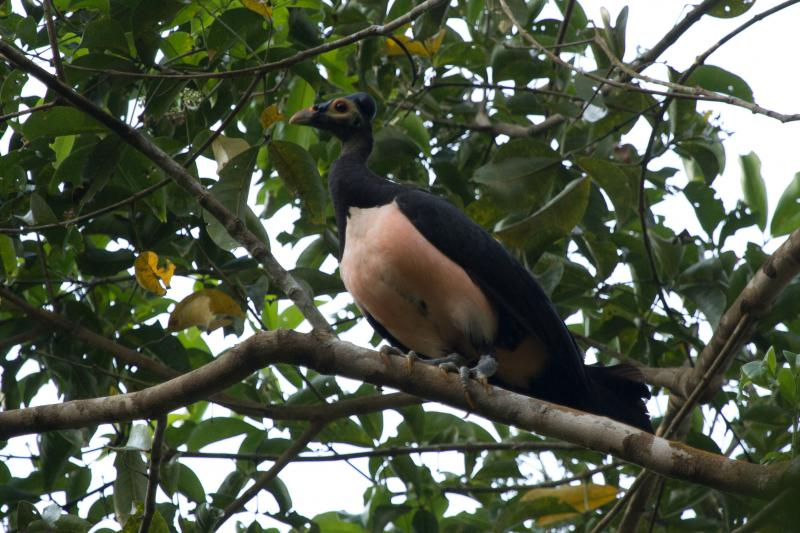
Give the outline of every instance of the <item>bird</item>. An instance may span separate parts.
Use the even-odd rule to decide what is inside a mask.
[[[629,363],[612,366],[584,365],[583,354],[550,300],[530,272],[496,239],[447,200],[420,188],[400,184],[372,172],[366,164],[373,147],[372,124],[378,105],[370,94],[359,92],[312,105],[295,113],[288,122],[328,132],[341,141],[341,155],[329,166],[328,183],[339,239],[339,271],[345,286],[371,327],[391,345],[390,352],[422,355],[425,361],[450,369],[457,367],[463,379],[476,378],[480,381],[539,399],[607,417],[651,433],[652,427],[644,401],[651,396],[640,371]]]

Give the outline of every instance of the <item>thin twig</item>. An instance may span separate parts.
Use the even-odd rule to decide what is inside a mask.
[[[52,0],[43,0],[44,14],[48,38],[53,58],[53,63],[56,73],[57,78],[63,82],[66,82],[66,78],[59,50],[56,30],[54,25],[52,11]]]
[[[276,477],[285,466],[289,464],[300,451],[304,449],[311,440],[327,425],[327,421],[318,421],[312,423],[302,434],[293,441],[292,445],[284,451],[269,470],[260,474],[253,485],[245,491],[242,495],[225,507],[223,514],[211,530],[214,531],[224,524],[231,516],[243,510],[244,506],[252,499],[257,496],[260,491]]]
[[[519,34],[535,48],[553,62],[578,74],[600,83],[626,90],[675,97],[685,97],[725,103],[745,108],[754,113],[761,114],[785,123],[800,120],[800,114],[785,114],[776,112],[738,98],[707,91],[698,87],[690,87],[648,78],[653,83],[674,88],[673,92],[647,89],[627,82],[609,79],[585,70],[563,60],[557,55],[537,41],[519,22],[507,4],[505,0],[499,0],[499,4],[509,19],[517,28]],[[626,70],[634,71],[625,66]]]
[[[207,72],[172,74],[150,74],[121,71],[110,69],[95,69],[69,64],[68,68],[102,73],[110,76],[127,77],[146,79],[201,79],[234,78],[244,76],[259,75],[278,70],[284,69],[311,58],[333,50],[338,49],[371,37],[386,36],[419,17],[425,12],[442,4],[446,0],[426,0],[402,15],[383,25],[372,25],[343,38],[301,51],[287,58],[257,66],[220,72]]]
[[[466,494],[501,493],[527,491],[542,488],[552,488],[578,481],[585,481],[592,478],[596,474],[622,466],[623,462],[615,461],[596,468],[588,470],[582,473],[560,479],[541,482],[534,484],[510,485],[495,487],[472,487],[468,486],[456,487],[442,487],[442,491],[447,493]]]
[[[160,474],[160,467],[162,455],[162,449],[166,426],[168,425],[166,414],[163,414],[157,419],[155,431],[151,446],[150,468],[146,493],[144,508],[139,530],[139,533],[149,533],[151,523],[156,510],[155,506]]]
[[[642,70],[652,63],[665,51],[676,42],[689,29],[720,2],[720,0],[705,0],[693,9],[677,24],[671,29],[652,47],[646,52],[640,55],[633,63],[633,67],[637,72]]]
[[[59,103],[56,101],[52,101],[40,105],[2,115],[0,115],[0,124],[8,120],[46,109],[56,106]]]
[[[560,53],[560,49],[565,37],[568,28],[575,3],[575,0],[568,0],[565,9],[564,7],[563,19],[560,24],[555,44],[553,48],[554,54],[558,56]]]
[[[326,462],[376,457],[390,457],[423,453],[465,452],[502,451],[515,451],[519,452],[530,451],[542,452],[557,450],[582,450],[580,446],[558,441],[543,441],[541,442],[482,442],[402,447],[376,448],[368,451],[322,455],[299,455],[292,460],[296,462]],[[245,460],[254,462],[275,461],[279,456],[275,454],[202,452],[173,451],[174,455],[180,457],[210,459]]]

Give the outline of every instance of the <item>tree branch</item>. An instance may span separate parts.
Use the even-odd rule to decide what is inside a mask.
[[[168,380],[180,375],[178,371],[163,364],[126,346],[117,343],[107,338],[73,322],[61,315],[33,307],[20,297],[4,286],[0,284],[0,297],[19,308],[29,316],[43,325],[60,329],[96,348],[106,351],[122,363],[135,366],[152,374],[162,379]],[[209,399],[235,411],[261,417],[263,406],[255,402],[234,398],[224,393],[213,394]]]
[[[17,48],[8,43],[0,41],[0,51],[11,64],[30,74],[74,106],[89,115],[119,136],[127,143],[152,161],[179,185],[193,196],[199,204],[220,221],[231,236],[244,246],[253,258],[260,262],[268,276],[297,306],[309,322],[315,329],[331,334],[332,330],[327,322],[315,305],[312,297],[277,261],[263,242],[247,228],[242,220],[235,216],[178,163],[139,132],[102,109],[94,103],[76,92],[22,54]]]
[[[298,453],[304,449],[307,445],[326,425],[327,421],[314,421],[298,438],[294,440],[291,446],[284,451],[269,470],[260,474],[253,485],[227,506],[223,511],[223,515],[211,529],[216,530],[233,515],[241,511],[247,503],[252,499],[277,476],[284,467],[289,464]]]
[[[167,382],[138,392],[110,397],[67,402],[0,413],[0,438],[4,439],[30,433],[153,417],[191,403],[240,381],[251,373],[270,364],[281,362],[310,367],[321,373],[338,375],[383,386],[391,387],[481,415],[493,421],[508,424],[614,456],[664,475],[705,485],[719,490],[761,498],[770,498],[800,475],[800,465],[790,468],[791,463],[760,465],[733,460],[642,432],[618,422],[496,388],[488,395],[479,383],[469,382],[467,388],[476,406],[471,410],[456,377],[444,379],[439,369],[424,365],[416,365],[408,372],[404,358],[391,358],[387,362],[376,353],[316,332],[305,334],[292,331],[277,330],[257,333],[205,366]]]
[[[509,485],[494,487],[476,487],[472,486],[454,487],[442,487],[443,492],[468,495],[472,494],[489,493],[499,493],[527,491],[542,488],[551,488],[571,483],[575,481],[584,481],[590,479],[596,474],[622,466],[620,462],[615,461],[593,469],[591,469],[576,475],[555,480],[546,481],[534,484],[513,485]]]
[[[527,451],[544,452],[557,450],[562,451],[582,450],[585,448],[570,443],[555,441],[536,441],[534,442],[477,442],[404,447],[395,446],[383,448],[376,448],[368,451],[320,455],[301,455],[294,458],[292,462],[326,462],[376,457],[391,457],[421,453],[464,452],[505,451],[514,451],[523,452]],[[276,460],[279,456],[274,454],[196,452],[175,450],[172,455],[179,457],[209,459],[245,460],[257,462]],[[384,396],[369,396],[370,401],[381,400]],[[321,417],[327,419],[329,415]],[[329,405],[338,405],[344,402]]]
[[[671,46],[690,28],[715,6],[720,3],[720,0],[705,0],[691,11],[652,47],[633,61],[632,66],[637,72],[643,70],[652,63],[665,51]]]
[[[186,73],[176,74],[148,74],[108,69],[99,70],[104,74],[121,77],[129,77],[143,79],[210,79],[233,78],[244,76],[259,75],[278,70],[284,69],[311,58],[336,49],[355,43],[370,37],[385,36],[413,21],[425,12],[442,4],[446,0],[426,0],[404,14],[383,25],[371,25],[351,35],[314,47],[302,51],[281,60],[263,64],[258,66],[219,72]],[[99,71],[97,69],[68,65],[67,66],[78,70]]]
[[[160,468],[162,453],[162,449],[166,426],[168,425],[166,416],[165,414],[158,417],[155,431],[151,446],[150,472],[149,472],[144,509],[139,529],[139,533],[148,533],[155,512],[156,494],[158,489]]]
[[[661,91],[644,88],[634,84],[601,76],[585,70],[563,60],[535,39],[519,22],[509,7],[505,0],[499,0],[499,4],[508,18],[516,27],[520,35],[541,53],[556,64],[568,69],[577,74],[597,82],[620,89],[670,97],[699,99],[720,102],[745,108],[755,113],[762,114],[785,123],[800,120],[800,114],[784,114],[773,111],[735,97],[720,94],[697,87],[689,87],[678,84],[647,78],[650,82],[674,88],[674,91]],[[626,66],[626,71],[635,72]],[[635,77],[643,77],[637,73]]]

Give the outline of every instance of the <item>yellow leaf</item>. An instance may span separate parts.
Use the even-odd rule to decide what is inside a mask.
[[[137,281],[141,287],[157,295],[162,296],[166,294],[166,290],[161,284],[162,280],[165,287],[169,289],[169,284],[175,270],[175,265],[168,260],[165,261],[165,265],[162,269],[158,265],[159,257],[156,253],[149,251],[144,251],[134,261],[135,276]]]
[[[441,29],[438,33],[422,42],[413,40],[402,34],[392,36],[402,43],[411,55],[415,55],[423,57],[430,57],[437,53],[441,45],[446,33],[446,29]],[[404,50],[398,43],[391,39],[386,39],[386,52],[388,56],[397,56],[405,54]]]
[[[189,295],[176,305],[170,315],[168,326],[168,331],[179,331],[194,326],[209,332],[231,323],[230,317],[244,318],[245,314],[237,303],[225,293],[216,289],[201,289]]]
[[[573,519],[581,515],[579,513],[556,513],[547,515],[536,518],[536,526],[545,526],[554,523]]]
[[[554,498],[580,512],[586,512],[600,507],[615,500],[619,489],[615,486],[590,484],[560,486],[562,487],[533,489],[523,494],[522,501],[532,501],[543,498]],[[536,519],[537,525],[544,525],[570,518],[576,514],[564,512],[541,516]]]
[[[260,14],[266,18],[272,19],[272,9],[271,2],[264,0],[242,0],[242,2],[246,8],[259,14]]]
[[[271,104],[263,110],[260,116],[260,120],[261,124],[264,129],[269,128],[273,124],[278,121],[286,120],[283,114],[278,108],[276,104]]]

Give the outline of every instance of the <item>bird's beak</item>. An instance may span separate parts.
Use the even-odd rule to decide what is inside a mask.
[[[289,122],[290,124],[305,125],[313,125],[318,113],[312,108],[307,108],[301,110],[297,112],[290,118]]]

